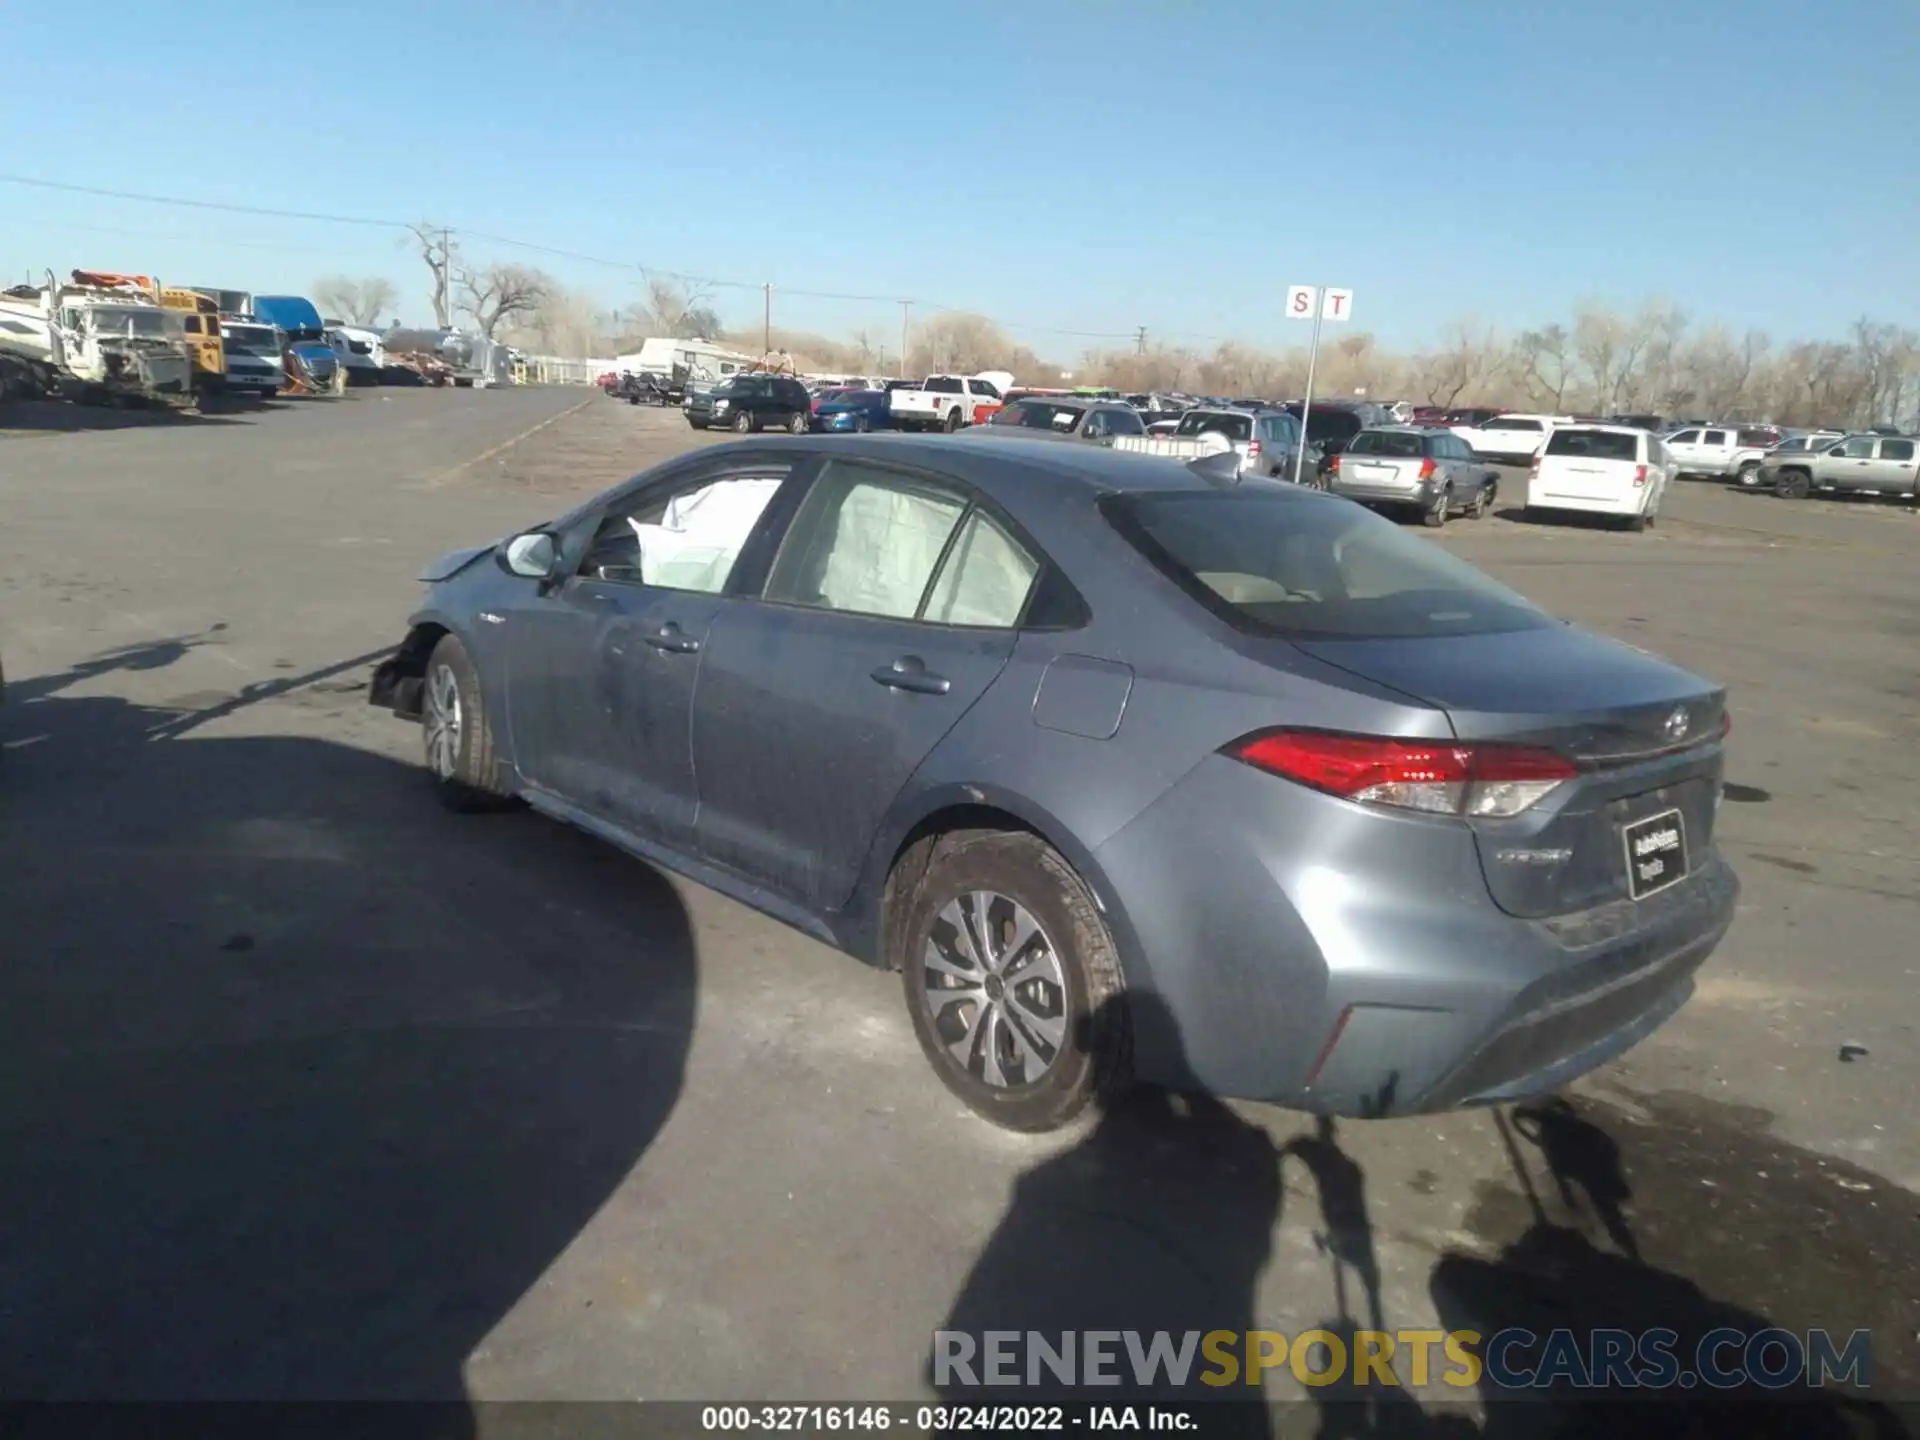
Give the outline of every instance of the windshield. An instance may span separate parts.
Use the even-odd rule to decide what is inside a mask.
[[[274,330],[268,327],[229,323],[224,328],[228,348],[277,352],[279,348]]]
[[[1148,558],[1208,608],[1246,629],[1297,639],[1421,638],[1540,629],[1558,623],[1522,597],[1451,554],[1405,533],[1391,521],[1349,503],[1307,494],[1217,492],[1115,496],[1102,503],[1110,522]]]
[[[1218,433],[1235,442],[1250,440],[1252,431],[1252,422],[1248,416],[1215,412],[1192,412],[1182,417],[1174,433],[1180,437],[1194,437],[1209,433]]]
[[[1424,437],[1419,435],[1369,431],[1358,434],[1347,448],[1349,455],[1377,455],[1394,458],[1418,458],[1424,454]]]
[[[174,338],[185,333],[180,313],[165,310],[115,306],[95,306],[89,311],[95,333],[162,339]]]
[[[1085,411],[1083,406],[1029,399],[1015,402],[995,414],[988,423],[995,425],[1012,426],[1041,429],[1070,430],[1078,424]]]
[[[1563,428],[1555,431],[1545,447],[1545,454],[1552,456],[1569,456],[1631,462],[1638,461],[1639,436],[1635,434],[1600,430]]]

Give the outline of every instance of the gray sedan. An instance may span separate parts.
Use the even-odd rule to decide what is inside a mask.
[[[1013,434],[1024,438],[1043,435],[1109,445],[1118,436],[1144,436],[1147,432],[1146,423],[1137,411],[1124,403],[1057,397],[1027,397],[1012,401],[990,418],[985,429],[1002,437]]]
[[[1429,1111],[1547,1092],[1639,1041],[1679,1008],[1732,916],[1738,883],[1714,844],[1726,716],[1723,690],[1658,658],[1565,625],[1458,559],[1338,496],[1267,482],[1254,485],[1100,447],[874,435],[738,442],[672,460],[537,529],[440,560],[398,651],[376,673],[371,700],[421,724],[433,782],[456,808],[526,802],[902,976],[911,1021],[932,1068],[976,1112],[1012,1129],[1048,1130],[1131,1079],[1362,1117]]]

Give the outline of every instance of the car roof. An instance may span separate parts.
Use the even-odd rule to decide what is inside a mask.
[[[1394,423],[1388,424],[1366,426],[1361,433],[1386,433],[1403,434],[1429,438],[1444,432],[1438,431],[1432,427]]]
[[[1575,431],[1596,431],[1634,435],[1646,434],[1651,435],[1655,433],[1643,427],[1632,426],[1610,422],[1576,422],[1572,424],[1558,426],[1557,429]]]
[[[1065,487],[1077,490],[1090,499],[1117,492],[1214,490],[1216,486],[1178,461],[1088,445],[1017,447],[963,432],[953,435],[923,435],[893,432],[835,436],[758,437],[692,452],[706,460],[731,450],[756,452],[793,451],[825,457],[848,456],[947,473],[996,499],[1015,499],[1023,487],[1039,481],[1056,493]]]

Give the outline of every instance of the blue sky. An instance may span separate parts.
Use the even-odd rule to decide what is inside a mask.
[[[1520,327],[1566,316],[1579,299],[1670,298],[1695,316],[1786,337],[1837,334],[1858,316],[1920,321],[1920,4],[1687,0],[1679,4],[1279,3],[940,5],[941,21],[870,3],[599,4],[585,0],[189,5],[187,24],[132,6],[109,39],[75,43],[72,5],[9,0],[0,88],[1,172],[111,189],[396,221],[430,218],[465,231],[740,283],[711,291],[728,323],[758,321],[761,281],[774,283],[776,324],[897,336],[897,304],[796,293],[897,297],[990,314],[1046,355],[1066,358],[1136,326],[1180,343],[1299,341],[1278,312],[1288,282],[1351,286],[1357,325],[1400,347],[1424,343],[1456,316]],[[402,286],[401,319],[426,320],[425,271],[388,229],[197,211],[0,183],[0,276],[89,265],[261,292],[308,289],[321,274],[384,274]],[[639,292],[638,273],[472,239],[470,256],[534,262],[613,306]]]

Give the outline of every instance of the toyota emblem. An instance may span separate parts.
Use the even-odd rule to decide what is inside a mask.
[[[1689,725],[1689,718],[1685,708],[1677,708],[1666,718],[1662,730],[1669,741],[1678,741],[1686,735]]]

